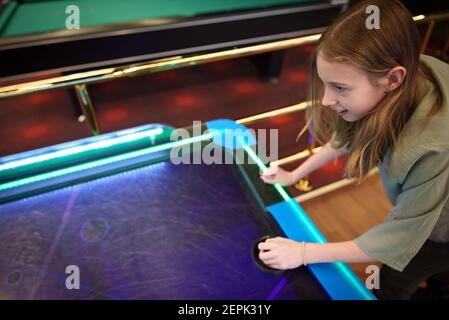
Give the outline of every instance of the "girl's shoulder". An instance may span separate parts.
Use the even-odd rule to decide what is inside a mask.
[[[429,119],[426,118],[436,100],[436,90],[433,85],[428,85],[426,91],[418,103],[414,112],[400,134],[398,140],[391,153],[389,169],[389,176],[399,183],[402,183],[415,163],[422,158],[430,153],[449,153],[449,64],[431,56],[421,55],[421,62],[427,66],[431,72],[440,88],[443,95],[442,107],[439,111]]]

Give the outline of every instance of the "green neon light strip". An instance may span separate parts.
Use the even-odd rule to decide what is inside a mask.
[[[300,211],[297,205],[296,200],[292,199],[285,190],[280,184],[275,184],[274,186],[284,200],[290,203],[293,209],[304,224],[314,233],[314,237],[321,243],[326,243],[327,241],[321,233],[317,232],[316,228],[308,217],[305,216],[303,212]],[[264,173],[268,168],[261,160],[250,146],[240,139],[239,138],[241,144],[250,157],[251,157]]]
[[[329,243],[326,239],[318,230],[311,220],[308,218],[295,199],[291,198],[285,190],[280,184],[275,184],[274,186],[284,200],[288,202],[290,206],[294,211],[297,216],[306,227],[310,231],[313,233],[313,237],[317,240],[318,243]],[[353,273],[345,263],[339,262],[334,263],[345,278],[349,280],[353,287],[357,288],[358,291],[363,295],[365,299],[369,300],[373,300],[373,298],[365,289],[361,284],[359,280]],[[268,169],[267,167],[252,149],[249,145],[245,143],[242,139],[238,138],[240,143],[248,154],[254,161],[258,165],[260,169],[264,172]]]
[[[83,171],[97,167],[114,163],[125,160],[134,158],[145,155],[170,149],[170,148],[179,147],[188,144],[211,139],[212,133],[199,136],[168,143],[158,146],[151,147],[123,154],[74,166],[30,177],[10,182],[0,185],[0,191],[6,190],[23,186],[29,184],[46,180],[65,175]]]
[[[104,149],[112,147],[116,145],[127,143],[144,138],[154,138],[163,133],[163,128],[154,128],[146,131],[128,134],[126,135],[115,137],[106,140],[102,140],[83,145],[71,147],[67,149],[60,150],[15,161],[13,161],[0,165],[0,171],[8,170],[51,160],[70,156],[88,151]]]
[[[277,183],[277,184],[273,185],[283,199],[291,204],[292,208],[297,214],[300,219],[301,219],[302,223],[306,225],[308,229],[309,229],[314,233],[314,237],[321,243],[325,243],[327,241],[321,233],[317,232],[316,228],[308,217],[305,216],[302,212],[297,209],[299,209],[297,205],[296,200],[292,199],[281,185]],[[268,169],[267,167],[257,155],[251,147],[239,138],[240,142],[244,149],[253,160],[258,165],[260,169],[264,172]]]
[[[251,147],[247,144],[240,138],[238,138],[238,139],[240,143],[251,158],[259,167],[262,171],[262,172],[266,172],[268,168],[267,167],[257,155]],[[284,200],[288,201],[291,199],[290,197],[280,184],[275,184],[274,186]]]

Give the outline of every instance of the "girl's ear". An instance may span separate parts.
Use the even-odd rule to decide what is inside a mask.
[[[386,92],[394,91],[397,88],[402,84],[405,78],[407,72],[405,68],[401,66],[396,66],[389,71],[383,80],[384,88]]]

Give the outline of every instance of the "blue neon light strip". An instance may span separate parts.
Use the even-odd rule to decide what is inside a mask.
[[[370,292],[350,269],[347,264],[339,262],[337,263],[330,263],[314,264],[308,265],[309,268],[327,292],[332,299],[341,300],[376,300],[375,296]],[[267,209],[274,217],[288,238],[298,241],[302,241],[320,243],[327,243],[326,239],[316,227],[294,198],[288,201],[284,201],[267,207]]]
[[[206,122],[206,126],[210,131],[214,130],[217,134],[214,135],[214,143],[219,146],[232,150],[236,150],[242,147],[241,141],[245,141],[243,145],[248,145],[252,146],[257,144],[256,139],[249,129],[243,125],[239,124],[232,120],[226,119],[219,119]]]

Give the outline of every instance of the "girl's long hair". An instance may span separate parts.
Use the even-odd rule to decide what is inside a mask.
[[[306,111],[306,125],[298,137],[309,129],[315,140],[322,144],[330,141],[333,148],[347,147],[350,151],[345,168],[345,176],[360,181],[375,167],[381,163],[386,152],[394,146],[400,133],[414,111],[423,92],[420,88],[418,79],[427,80],[435,86],[437,93],[437,99],[426,119],[429,118],[440,110],[442,105],[442,94],[436,81],[426,67],[420,63],[420,35],[411,15],[399,0],[371,0],[361,2],[345,11],[340,18],[325,31],[311,57],[309,95],[310,106]],[[322,105],[324,90],[323,84],[318,76],[316,60],[319,52],[329,61],[349,63],[365,71],[374,86],[376,79],[387,74],[393,67],[402,66],[406,69],[405,79],[399,87],[388,93],[370,113],[358,121],[352,122],[345,121],[329,108]],[[368,15],[365,11],[368,5],[376,5],[380,10],[380,29],[367,29],[366,22]]]

